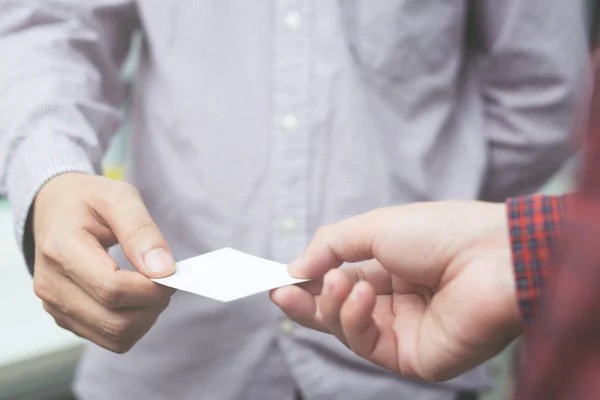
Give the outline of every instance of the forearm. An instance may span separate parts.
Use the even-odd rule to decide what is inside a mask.
[[[0,3],[0,54],[4,55],[0,71],[0,145],[0,195],[8,196],[12,206],[18,243],[22,245],[25,224],[30,207],[37,192],[46,181],[63,172],[72,171],[91,173],[99,172],[103,153],[119,121],[118,107],[125,95],[125,89],[119,79],[120,64],[126,53],[129,39],[128,33],[135,27],[130,0],[93,0],[82,2],[72,0],[18,1],[7,1]]]

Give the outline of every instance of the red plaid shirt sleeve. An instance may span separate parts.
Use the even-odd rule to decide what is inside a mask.
[[[555,260],[554,256],[557,251],[558,239],[563,229],[564,213],[568,196],[555,196],[535,195],[528,197],[520,197],[507,200],[507,207],[510,237],[517,290],[517,298],[525,325],[530,325],[539,308],[541,296],[551,269],[550,263]]]
[[[527,210],[528,205],[517,200],[509,200],[509,217],[515,234],[516,251],[514,255],[519,296],[525,318],[530,320],[535,314],[535,322],[527,331],[527,345],[525,349],[525,362],[519,374],[515,394],[515,400],[588,400],[600,398],[600,122],[600,48],[597,48],[592,59],[594,74],[593,91],[589,109],[587,131],[585,135],[576,135],[579,145],[584,144],[578,189],[568,202],[556,203],[550,201],[552,210],[544,209],[544,201],[541,197],[533,201],[532,210]],[[540,252],[536,248],[540,243],[553,251],[560,250],[560,255],[549,262],[547,257],[549,253],[542,252],[542,262],[533,268],[530,259],[540,259]],[[548,216],[552,214],[553,238],[546,237],[539,229]],[[540,294],[545,284],[543,306],[536,315]],[[599,44],[600,30],[596,34],[595,42]],[[520,250],[531,242],[531,248]],[[560,248],[556,249],[555,242],[560,242]],[[528,214],[538,216],[531,219]],[[565,233],[561,236],[563,225]]]

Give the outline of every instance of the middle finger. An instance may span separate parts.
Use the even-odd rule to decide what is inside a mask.
[[[152,306],[111,309],[96,301],[69,279],[63,277],[60,283],[57,299],[54,305],[63,313],[100,334],[117,341],[125,340],[142,334],[150,328],[160,313],[169,305],[170,296]]]
[[[325,324],[328,327],[329,331],[345,343],[347,342],[345,335],[344,335],[340,320],[340,311],[343,304],[350,293],[353,285],[347,275],[340,270],[335,269],[329,271],[325,276],[323,280],[323,288],[322,293],[317,300],[319,309]]]

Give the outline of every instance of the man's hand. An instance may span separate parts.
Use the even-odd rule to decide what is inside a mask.
[[[44,308],[53,316],[58,325],[111,351],[121,353],[128,351],[150,328],[169,303],[172,290],[152,282],[149,278],[169,276],[175,269],[173,257],[163,237],[147,211],[136,189],[128,184],[97,176],[69,173],[55,177],[41,189],[34,202],[33,227],[35,243],[34,292],[43,300]],[[130,262],[140,273],[120,269],[105,249],[117,243],[121,245]]]
[[[271,298],[290,317],[304,326],[333,334],[357,354],[374,363],[408,377],[430,381],[449,379],[494,356],[520,334],[521,328],[508,234],[505,206],[476,202],[441,202],[416,204],[376,210],[320,229],[300,259],[290,265],[289,270],[294,277],[319,279],[297,286],[284,287],[271,292]],[[366,261],[363,265],[337,268],[344,262]]]

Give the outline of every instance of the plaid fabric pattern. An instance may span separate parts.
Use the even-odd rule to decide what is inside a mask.
[[[526,335],[527,342],[524,365],[520,374],[517,395],[517,400],[542,399],[546,400],[563,399],[585,400],[600,398],[600,223],[600,200],[584,196],[579,192],[566,206],[564,216],[564,234],[560,237],[561,257],[552,259],[545,267],[552,271],[547,276],[542,305]]]
[[[549,272],[549,265],[557,247],[557,240],[562,231],[562,225],[566,196],[550,196],[536,195],[531,197],[512,198],[507,201],[507,208],[511,242],[517,289],[517,297],[525,324],[530,325],[539,308],[540,300]]]
[[[543,305],[526,335],[527,342],[524,365],[520,373],[515,396],[517,400],[595,400],[600,398],[600,56],[597,52],[594,59],[595,76],[594,83],[595,89],[591,101],[590,118],[579,189],[565,208],[564,235],[559,237],[562,258],[552,259],[552,273],[548,275],[548,262],[541,266],[546,271],[537,279],[547,278]],[[544,233],[528,234],[533,248],[514,255],[519,264],[517,276],[534,279],[537,273],[531,266],[531,260],[536,259],[540,253],[536,247],[540,244],[533,239],[542,237]],[[535,310],[541,287],[532,285],[530,280],[519,292],[525,305]],[[545,217],[543,209],[520,210],[529,214],[530,223],[517,222],[517,227],[534,231]],[[536,314],[525,310],[531,318]],[[532,304],[526,305],[529,298]]]

